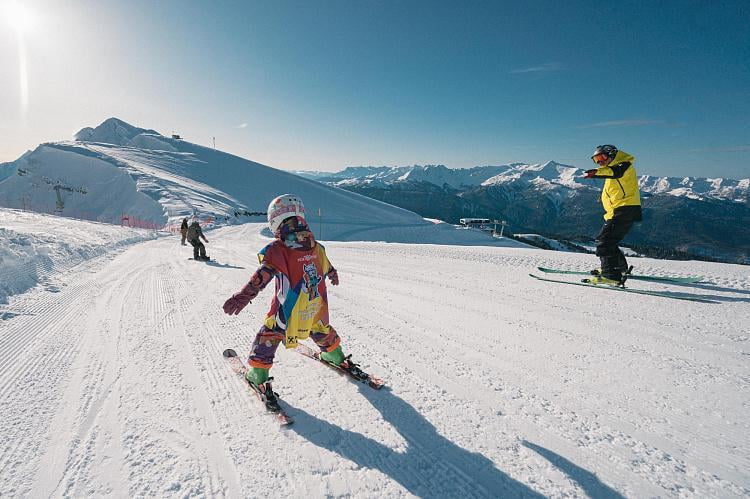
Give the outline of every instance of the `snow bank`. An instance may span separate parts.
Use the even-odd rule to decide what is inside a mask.
[[[57,274],[71,268],[84,261],[116,250],[124,246],[156,237],[154,232],[14,210],[0,209],[0,303],[7,304],[9,297],[22,293],[41,283],[48,285],[48,289],[55,290],[51,282]]]

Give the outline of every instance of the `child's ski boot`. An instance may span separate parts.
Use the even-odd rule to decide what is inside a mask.
[[[358,364],[354,363],[351,359],[351,354],[345,357],[340,346],[333,350],[334,351],[320,353],[320,358],[325,361],[345,371],[357,380],[366,381],[371,377],[359,368]]]
[[[250,384],[251,388],[257,392],[269,412],[278,412],[282,410],[277,399],[278,395],[273,390],[270,382],[274,378],[269,376],[269,369],[250,367],[245,374],[246,381]]]
[[[341,346],[339,346],[333,350],[329,352],[320,352],[320,358],[325,361],[333,365],[338,367],[345,359]]]

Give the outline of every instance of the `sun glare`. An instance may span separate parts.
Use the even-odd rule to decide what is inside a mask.
[[[20,32],[25,32],[31,27],[32,23],[31,14],[28,8],[20,2],[16,0],[9,0],[5,2],[4,9],[2,9],[7,21],[10,26]]]

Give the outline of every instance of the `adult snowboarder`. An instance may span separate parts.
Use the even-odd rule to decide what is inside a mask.
[[[202,239],[208,244],[208,240],[204,235],[197,219],[193,219],[192,223],[189,226],[187,232],[187,240],[193,247],[193,256],[194,260],[203,261],[207,261],[211,259],[206,254],[206,250],[204,244],[199,240]]]
[[[188,220],[187,218],[183,218],[180,229],[181,235],[181,245],[185,246],[186,244],[186,238],[188,230]]]
[[[591,272],[595,276],[587,281],[596,284],[619,285],[623,283],[623,275],[629,268],[624,255],[618,246],[635,222],[642,220],[642,214],[637,174],[634,165],[634,157],[612,145],[599,145],[590,158],[600,167],[586,171],[585,178],[605,178],[601,196],[601,201],[605,211],[604,217],[605,223],[596,238],[596,254],[600,259],[602,268]]]
[[[305,210],[301,199],[296,195],[284,194],[271,201],[267,211],[268,224],[276,239],[258,253],[260,265],[245,286],[226,301],[223,306],[224,313],[235,316],[256,297],[271,280],[275,279],[276,288],[269,311],[254,341],[249,355],[246,379],[268,398],[276,400],[269,381],[269,373],[278,346],[282,343],[288,348],[298,347],[298,341],[310,337],[320,349],[320,359],[346,370],[357,369],[356,364],[344,356],[337,331],[329,324],[328,303],[325,279],[329,279],[332,285],[339,285],[338,273],[328,259],[324,247],[316,241],[306,221]]]

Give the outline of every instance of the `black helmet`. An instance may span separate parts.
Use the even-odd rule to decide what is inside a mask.
[[[618,151],[617,147],[613,145],[598,145],[595,149],[591,157],[592,159],[599,154],[603,154],[607,155],[611,162],[615,157],[617,155]]]

